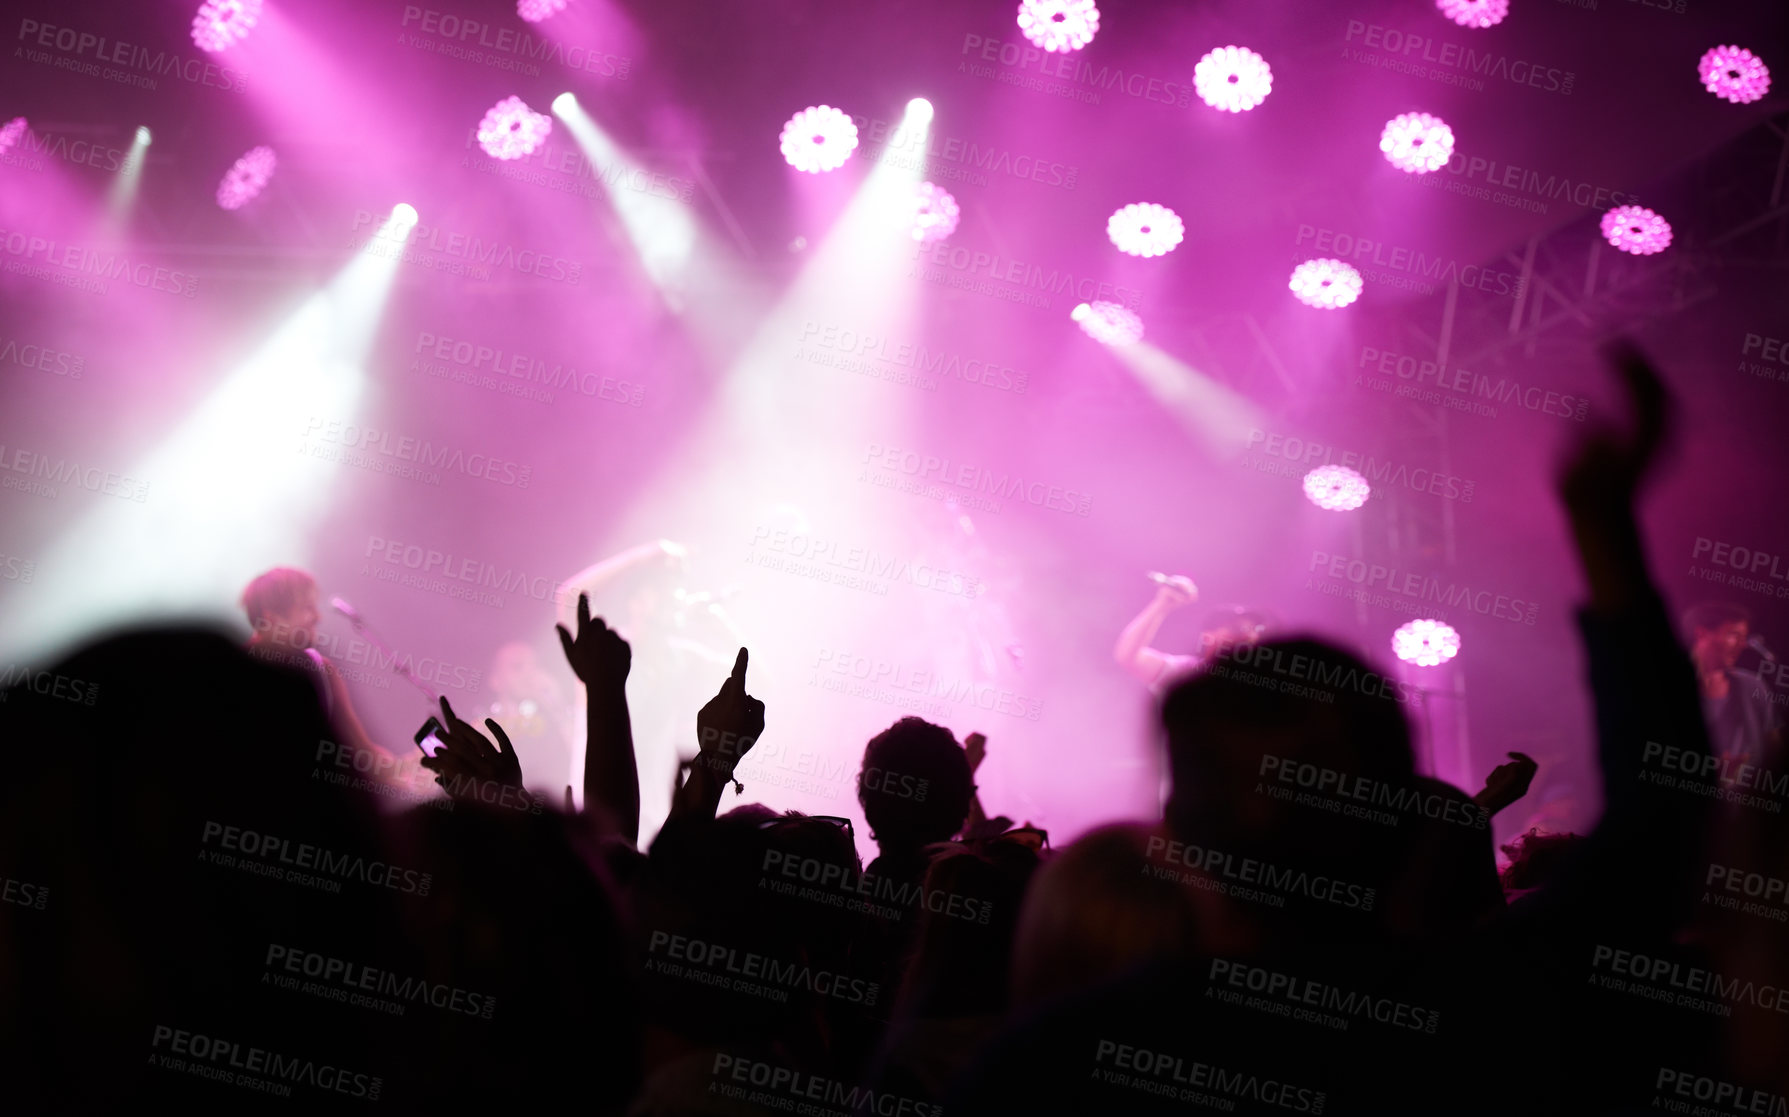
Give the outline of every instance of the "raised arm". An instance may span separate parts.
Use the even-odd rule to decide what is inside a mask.
[[[631,648],[620,635],[590,615],[588,595],[579,594],[576,614],[577,632],[575,637],[563,624],[556,627],[568,663],[585,686],[587,739],[583,780],[585,805],[598,805],[611,816],[620,835],[631,845],[639,841],[640,791],[624,683],[631,667]]]
[[[1122,631],[1114,648],[1114,657],[1120,665],[1145,684],[1153,684],[1161,677],[1168,664],[1167,656],[1150,645],[1166,617],[1175,610],[1195,602],[1198,596],[1197,588],[1189,578],[1177,575],[1159,584],[1155,596],[1145,607]]]
[[[737,765],[762,734],[765,722],[765,703],[746,693],[747,649],[741,647],[738,652],[733,669],[716,694],[697,714],[699,755],[690,763],[688,779],[675,791],[666,829],[675,824],[713,820],[723,793]]]

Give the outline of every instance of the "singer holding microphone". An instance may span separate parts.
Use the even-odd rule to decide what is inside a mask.
[[[1750,615],[1741,607],[1723,602],[1706,602],[1691,607],[1683,616],[1683,627],[1700,685],[1712,750],[1723,762],[1722,771],[1730,774],[1741,764],[1761,765],[1774,754],[1782,723],[1769,691],[1758,674],[1736,668],[1742,653],[1750,646],[1774,666],[1774,657],[1765,649],[1761,639],[1750,634]]]
[[[1157,587],[1155,596],[1122,631],[1114,648],[1114,658],[1155,693],[1160,693],[1179,676],[1235,644],[1254,644],[1264,637],[1269,627],[1266,617],[1236,605],[1222,608],[1209,618],[1201,635],[1200,652],[1192,656],[1165,652],[1149,645],[1170,613],[1198,601],[1198,589],[1189,577],[1152,572],[1147,576]]]

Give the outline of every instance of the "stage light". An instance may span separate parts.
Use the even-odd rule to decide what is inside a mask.
[[[1170,208],[1148,203],[1134,203],[1117,210],[1108,220],[1108,235],[1113,244],[1127,254],[1145,257],[1164,255],[1175,248],[1184,237],[1184,224]]]
[[[1733,103],[1739,104],[1755,102],[1765,96],[1770,86],[1769,71],[1763,61],[1751,51],[1735,46],[1718,46],[1706,52],[1700,59],[1699,76],[1708,91]]]
[[[1435,666],[1456,656],[1460,649],[1460,637],[1456,630],[1442,622],[1430,619],[1418,619],[1406,623],[1394,632],[1392,640],[1393,652],[1400,660],[1422,666]]]
[[[1099,12],[1093,0],[1022,0],[1017,16],[1019,29],[1033,44],[1050,52],[1065,52],[1082,49],[1093,39],[1099,27]]]
[[[1461,26],[1475,28],[1485,28],[1496,25],[1508,15],[1509,0],[1436,0],[1436,8],[1449,19]]]
[[[841,111],[826,105],[807,108],[796,114],[785,124],[780,137],[781,152],[789,165],[807,173],[821,173],[841,167],[858,145],[857,129],[849,116]]]
[[[562,116],[577,106],[577,100],[573,92],[568,91],[562,93],[555,97],[550,106],[553,113]]]
[[[1305,261],[1294,269],[1288,287],[1306,305],[1323,309],[1335,309],[1345,307],[1357,300],[1362,290],[1362,278],[1357,269],[1339,259],[1322,258]]]
[[[1338,465],[1325,465],[1312,470],[1303,480],[1303,489],[1307,497],[1320,508],[1333,511],[1350,511],[1362,506],[1370,494],[1370,486],[1364,476],[1349,468]]]
[[[494,158],[507,161],[525,157],[533,152],[552,131],[552,120],[550,116],[532,111],[520,97],[512,96],[497,103],[484,116],[477,130],[477,139],[482,149]]]
[[[916,187],[914,198],[915,209],[911,231],[914,241],[935,242],[947,239],[955,230],[959,222],[960,208],[953,196],[933,183],[925,182]]]
[[[517,0],[517,13],[520,18],[531,23],[544,21],[567,7],[569,0]]]
[[[1453,153],[1454,139],[1451,129],[1442,119],[1426,113],[1413,112],[1401,114],[1388,122],[1382,132],[1379,146],[1389,162],[1408,173],[1422,174],[1431,172],[1445,165]]]
[[[255,147],[238,159],[226,173],[219,185],[216,194],[217,205],[227,210],[239,209],[257,197],[270,180],[277,166],[276,154],[270,147],[263,145]]]
[[[924,98],[914,98],[907,103],[906,110],[907,117],[917,123],[923,124],[932,120],[934,116],[934,109],[930,101]]]
[[[199,48],[208,52],[220,52],[246,37],[255,26],[261,14],[263,0],[206,0],[193,19],[191,30],[192,40]]]
[[[1246,48],[1227,45],[1207,53],[1194,68],[1194,85],[1202,100],[1212,107],[1229,112],[1247,111],[1261,104],[1272,90],[1272,69],[1262,56]]]
[[[1071,312],[1071,318],[1077,322],[1088,336],[1108,346],[1128,346],[1140,342],[1144,331],[1142,321],[1138,315],[1121,305],[1105,301],[1078,304]]]
[[[137,126],[130,146],[109,188],[106,223],[109,233],[115,233],[120,229],[132,209],[139,190],[147,149],[153,138],[147,126]]]
[[[12,119],[0,128],[0,155],[4,155],[19,139],[23,137],[27,129],[27,119],[21,116]]]
[[[394,227],[407,230],[415,225],[419,219],[418,211],[410,204],[400,202],[393,207],[391,217]]]
[[[590,176],[602,186],[614,214],[618,217],[647,275],[673,309],[682,308],[680,289],[697,246],[698,225],[688,204],[649,188],[654,176],[626,154],[606,133],[571,93],[556,97],[553,107],[588,163]]]
[[[1605,213],[1601,221],[1601,230],[1608,243],[1622,251],[1637,255],[1648,255],[1663,251],[1672,241],[1672,231],[1670,225],[1662,216],[1647,208],[1629,205],[1615,208]]]
[[[152,142],[152,132],[145,126],[138,126],[135,133],[135,142],[142,145],[146,146]]]

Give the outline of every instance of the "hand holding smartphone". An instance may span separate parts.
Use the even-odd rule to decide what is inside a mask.
[[[414,735],[414,741],[425,756],[433,757],[444,746],[446,731],[437,718],[431,715]]]

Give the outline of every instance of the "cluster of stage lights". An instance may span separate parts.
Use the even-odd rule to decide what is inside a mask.
[[[1344,261],[1332,258],[1320,258],[1306,261],[1294,268],[1288,287],[1300,301],[1309,306],[1321,309],[1340,309],[1358,300],[1364,285],[1360,271]]]
[[[1400,660],[1420,666],[1435,666],[1452,659],[1459,653],[1461,642],[1458,632],[1443,622],[1431,619],[1417,619],[1400,626],[1392,635],[1392,650]]]
[[[1395,117],[1387,123],[1382,131],[1379,146],[1389,163],[1408,173],[1426,174],[1445,166],[1453,155],[1454,137],[1451,128],[1440,118],[1423,112],[1408,112]]]
[[[218,186],[216,194],[217,205],[226,210],[237,210],[258,196],[270,180],[277,166],[277,158],[272,148],[263,145],[255,147],[238,159],[226,173]]]
[[[1213,50],[1200,59],[1194,69],[1194,86],[1202,100],[1213,108],[1235,113],[1249,110],[1261,104],[1272,90],[1272,71],[1265,59],[1249,49],[1232,45]]]
[[[780,136],[780,150],[790,166],[807,173],[822,173],[835,170],[846,162],[858,145],[857,129],[849,115],[825,104],[799,111],[786,122]]]
[[[257,24],[262,10],[262,0],[205,0],[194,17],[191,27],[191,36],[195,45],[208,52],[220,52],[245,38]]]
[[[1169,208],[1147,203],[1132,203],[1111,214],[1107,227],[1108,236],[1115,247],[1128,254],[1147,258],[1166,254],[1177,246],[1184,237],[1184,222]]]
[[[1770,83],[1769,70],[1753,52],[1736,46],[1723,45],[1712,48],[1703,55],[1699,63],[1699,75],[1704,86],[1710,93],[1736,104],[1752,103],[1760,99],[1768,92]]]
[[[931,182],[923,182],[916,189],[914,195],[914,210],[911,233],[914,240],[929,243],[941,241],[949,237],[956,229],[960,216],[960,206],[949,192]]]
[[[1460,26],[1471,28],[1486,28],[1498,24],[1507,16],[1509,9],[1509,0],[1436,0],[1436,7],[1445,16]]]
[[[1656,212],[1641,206],[1628,205],[1615,208],[1605,213],[1601,221],[1601,230],[1608,243],[1620,250],[1635,255],[1651,255],[1664,250],[1672,241],[1672,232],[1669,223]]]
[[[552,132],[552,120],[550,116],[532,111],[520,97],[510,96],[489,109],[477,128],[477,139],[482,149],[493,158],[507,161],[526,157],[538,148]]]
[[[525,21],[533,23],[544,21],[568,7],[569,0],[517,0],[517,15]]]
[[[1331,464],[1318,467],[1309,472],[1303,479],[1303,489],[1307,497],[1320,508],[1331,511],[1351,511],[1362,506],[1370,496],[1371,488],[1365,477],[1356,471],[1344,466]]]
[[[1068,52],[1082,49],[1092,41],[1099,28],[1099,12],[1094,0],[1021,0],[1017,20],[1019,28],[1029,41],[1048,52]]]

